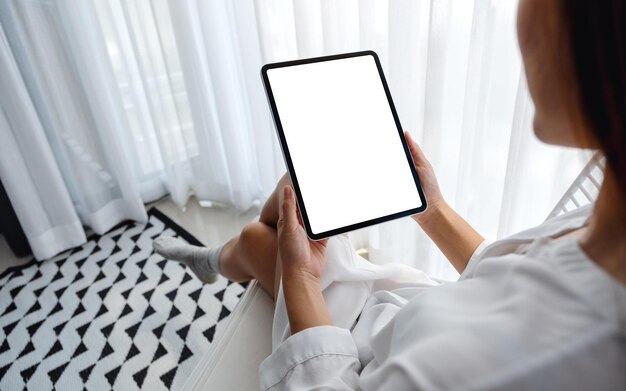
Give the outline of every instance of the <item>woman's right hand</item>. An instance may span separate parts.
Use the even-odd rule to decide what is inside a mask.
[[[409,133],[405,131],[405,135],[414,164],[416,170],[427,202],[427,209],[423,212],[412,216],[413,219],[421,225],[427,222],[434,213],[440,208],[446,204],[441,193],[433,168],[420,148],[411,137]]]
[[[419,147],[412,139],[409,134],[405,132],[405,136],[426,198],[427,208],[424,212],[412,216],[448,259],[459,273],[462,273],[475,250],[485,239],[471,227],[464,219],[448,206],[441,194],[434,170]]]

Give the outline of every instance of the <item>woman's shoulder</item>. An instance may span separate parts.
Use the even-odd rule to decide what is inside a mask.
[[[489,290],[491,295],[506,297],[534,309],[545,308],[545,317],[552,318],[573,314],[574,318],[580,316],[583,321],[619,324],[624,322],[626,310],[626,288],[588,258],[574,237],[565,237],[560,239],[538,238],[526,245],[524,250],[507,254],[486,256],[477,263],[472,270],[463,276],[463,280],[473,280],[478,289]]]
[[[548,219],[540,224],[531,228],[513,234],[504,240],[527,239],[531,239],[541,237],[554,237],[565,231],[572,229],[579,228],[586,225],[592,213],[595,204],[590,204]]]
[[[462,280],[472,275],[475,268],[483,260],[489,258],[498,257],[511,254],[522,254],[527,252],[530,247],[540,248],[545,244],[548,239],[560,236],[566,232],[582,227],[587,224],[589,218],[593,210],[593,205],[588,205],[548,220],[537,226],[517,233],[502,239],[494,241],[486,241],[482,243],[472,256],[465,271],[461,275]]]
[[[571,243],[538,241],[526,254],[512,254],[484,259],[477,267],[471,278],[429,289],[408,303],[398,315],[394,328],[401,346],[410,346],[412,337],[429,333],[437,343],[433,352],[420,351],[418,355],[432,360],[434,353],[446,364],[442,376],[453,368],[466,374],[468,383],[475,379],[477,389],[500,388],[515,389],[525,379],[533,379],[561,388],[565,385],[576,386],[578,376],[610,379],[609,384],[624,378],[623,374],[612,373],[605,368],[615,369],[626,355],[626,347],[621,343],[620,318],[611,285],[581,264],[564,266],[550,260],[571,255]],[[569,369],[576,368],[567,380],[561,376]],[[594,361],[594,365],[588,365],[588,360]]]

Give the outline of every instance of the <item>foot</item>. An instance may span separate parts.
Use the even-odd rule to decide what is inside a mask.
[[[180,239],[167,236],[163,236],[153,240],[153,247],[156,252],[167,259],[177,261],[182,263],[189,267],[196,276],[199,279],[204,283],[212,283],[216,281],[218,276],[217,270],[211,265],[217,265],[218,259],[211,259],[219,256],[219,252],[208,248],[191,245]]]

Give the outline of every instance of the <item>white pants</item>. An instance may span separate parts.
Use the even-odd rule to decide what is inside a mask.
[[[421,271],[404,264],[392,263],[381,265],[376,265],[357,255],[347,237],[341,235],[330,238],[326,252],[326,265],[321,281],[321,286],[324,298],[334,325],[343,328],[352,329],[360,315],[368,298],[376,291],[394,291],[407,300],[422,290],[439,284]],[[290,336],[290,330],[281,281],[276,302],[272,333],[272,345],[274,350],[286,339]]]

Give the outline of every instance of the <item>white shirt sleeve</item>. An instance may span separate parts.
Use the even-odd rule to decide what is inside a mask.
[[[286,340],[267,358],[259,366],[260,390],[290,390],[311,389],[356,390],[359,386],[359,375],[361,367],[356,346],[349,330],[333,326],[320,326],[304,330],[291,336]]]
[[[462,277],[468,274],[472,271],[481,255],[484,249],[488,246],[494,242],[484,239],[475,250],[471,256],[464,270],[461,274],[461,278]]]

